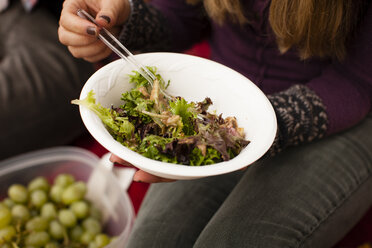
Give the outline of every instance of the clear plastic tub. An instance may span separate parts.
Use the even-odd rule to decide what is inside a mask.
[[[76,147],[57,147],[29,153],[14,157],[0,162],[0,199],[4,198],[7,194],[7,190],[10,185],[14,183],[18,183],[26,185],[30,180],[38,176],[43,176],[52,182],[57,175],[61,173],[70,173],[78,180],[86,181],[88,190],[87,193],[87,198],[93,202],[103,213],[103,224],[105,232],[118,238],[105,248],[124,248],[129,235],[134,221],[134,212],[131,200],[116,177],[107,165],[107,161],[104,161],[94,154],[84,149]]]

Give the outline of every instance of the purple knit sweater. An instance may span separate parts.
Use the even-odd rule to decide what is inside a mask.
[[[284,90],[295,84],[305,84],[319,96],[325,105],[328,118],[327,134],[331,134],[349,128],[362,120],[370,110],[372,95],[372,4],[369,4],[355,38],[348,51],[347,57],[342,63],[316,58],[301,62],[294,49],[284,54],[279,53],[275,40],[271,34],[267,17],[270,0],[252,1],[245,1],[250,9],[250,13],[254,13],[250,19],[250,23],[242,27],[229,23],[220,26],[212,22],[208,28],[195,10],[195,6],[185,4],[185,0],[152,0],[151,4],[163,13],[172,31],[173,43],[178,51],[189,48],[193,43],[206,37],[207,30],[211,49],[211,58],[242,73],[261,88],[265,93],[270,94]]]

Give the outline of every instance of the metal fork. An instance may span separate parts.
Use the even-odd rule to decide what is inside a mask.
[[[77,10],[77,15],[90,21],[99,27],[100,31],[98,35],[99,39],[106,45],[121,58],[128,62],[137,69],[137,70],[150,84],[152,86],[154,85],[154,81],[157,80],[156,76],[149,70],[144,66],[137,60],[135,58],[133,54],[113,35],[105,28],[96,23],[95,19],[89,13],[82,9]],[[173,97],[168,94],[162,89],[160,87],[160,90],[166,98],[172,99]],[[110,39],[114,44],[112,44],[109,40]]]

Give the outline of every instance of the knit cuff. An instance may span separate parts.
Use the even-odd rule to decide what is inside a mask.
[[[119,37],[119,39],[129,50],[145,52],[154,51],[162,51],[169,50],[171,37],[169,28],[165,19],[160,11],[155,8],[150,4],[146,4],[143,0],[134,0],[130,1],[131,11],[130,17],[124,25]]]
[[[267,96],[273,106],[277,117],[278,129],[276,137],[272,146],[268,152],[268,155],[275,155],[285,149],[286,147],[299,145],[305,143],[324,137],[326,133],[328,125],[328,120],[325,106],[315,92],[304,85],[295,85],[287,90]]]

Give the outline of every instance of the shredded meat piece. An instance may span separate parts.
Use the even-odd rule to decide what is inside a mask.
[[[237,121],[235,117],[226,117],[223,124],[219,126],[222,128],[226,128],[231,135],[236,136],[243,138],[244,138],[245,134],[244,133],[244,129],[238,127]]]
[[[150,100],[156,101],[155,102],[155,104],[158,104],[159,97],[160,85],[158,80],[154,80],[153,85],[153,87],[151,91]]]
[[[139,87],[138,90],[142,93],[145,98],[149,98],[150,96],[148,92],[147,93],[147,89],[143,86]]]

